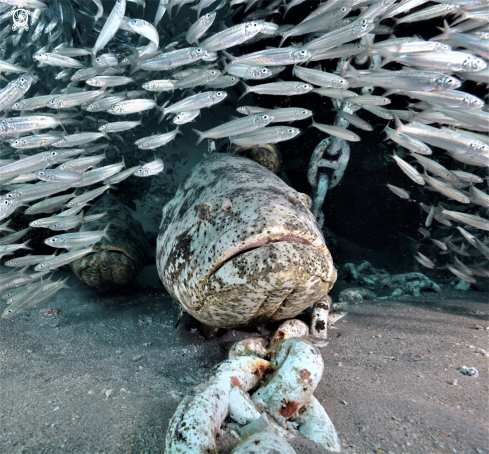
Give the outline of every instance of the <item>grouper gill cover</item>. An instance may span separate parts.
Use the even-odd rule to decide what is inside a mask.
[[[336,280],[336,271],[319,225],[307,206],[307,196],[297,192],[264,167],[246,158],[225,154],[215,154],[198,164],[181,183],[174,198],[164,206],[157,244],[157,261],[158,273],[167,290],[193,317],[210,326],[233,327],[261,323],[293,317],[312,304],[326,296]]]

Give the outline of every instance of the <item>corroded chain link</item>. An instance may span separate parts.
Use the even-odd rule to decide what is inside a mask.
[[[324,368],[324,362],[318,347],[326,345],[316,337],[326,338],[327,315],[331,306],[331,300],[314,304],[312,316],[316,322],[317,330],[313,325],[311,338],[307,325],[299,320],[290,320],[283,323],[269,342],[263,338],[248,338],[234,344],[229,351],[229,359],[215,366],[208,379],[203,383],[193,388],[181,402],[170,422],[166,440],[166,453],[217,453],[231,447],[233,454],[245,454],[252,446],[254,453],[280,452],[286,454],[294,454],[294,450],[288,442],[297,437],[304,437],[319,444],[328,452],[335,453],[342,449],[334,426],[323,407],[313,394],[321,379]]]

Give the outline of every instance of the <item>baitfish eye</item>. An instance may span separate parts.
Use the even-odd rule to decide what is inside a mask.
[[[233,205],[231,200],[227,198],[222,199],[221,208],[224,211],[229,211],[231,210]]]
[[[204,202],[206,203],[201,204],[198,209],[198,217],[202,220],[203,220],[209,217],[211,213],[212,209],[212,203],[208,202]]]
[[[287,131],[290,133],[294,132],[293,131],[292,127],[291,129],[290,127]]]
[[[53,157],[55,157],[59,154],[55,151],[51,151],[53,152],[50,152],[50,156]]]

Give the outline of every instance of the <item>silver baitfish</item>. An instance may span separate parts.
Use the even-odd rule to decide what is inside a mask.
[[[164,170],[164,162],[160,159],[155,159],[155,160],[145,164],[141,166],[134,172],[134,176],[141,177],[146,177],[158,174]]]
[[[290,140],[299,135],[301,130],[297,128],[286,126],[276,126],[272,127],[266,127],[249,133],[237,135],[230,138],[230,142],[240,146],[248,146],[262,144],[272,144],[285,141]]]
[[[193,129],[193,130],[199,137],[197,143],[198,145],[202,140],[207,138],[214,139],[233,136],[235,135],[247,133],[263,127],[267,125],[273,121],[274,117],[270,115],[257,114],[228,122],[204,132]]]
[[[270,320],[280,320],[293,317],[315,302],[324,299],[336,280],[336,271],[319,226],[302,197],[292,198],[287,196],[294,190],[267,169],[246,158],[224,154],[213,154],[195,167],[181,184],[174,198],[164,207],[157,243],[157,266],[159,275],[167,290],[185,310],[204,324],[226,328],[261,324]],[[220,209],[223,198],[232,201],[232,209]]]
[[[30,87],[34,80],[32,76],[24,74],[11,82],[4,87],[0,92],[0,112],[8,108],[18,100],[23,97]]]
[[[170,132],[163,134],[156,135],[142,138],[136,141],[134,145],[137,145],[139,149],[152,149],[160,147],[168,143],[174,139],[180,132],[179,128],[177,128]]]
[[[126,115],[134,113],[137,113],[152,109],[157,106],[156,101],[151,99],[132,99],[119,102],[111,106],[106,112],[116,115]]]

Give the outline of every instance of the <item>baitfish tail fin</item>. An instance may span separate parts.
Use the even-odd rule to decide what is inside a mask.
[[[204,138],[204,133],[195,129],[192,129],[199,137],[196,143],[196,145],[199,145],[200,143]]]
[[[250,93],[250,87],[246,85],[242,80],[241,82],[245,87],[245,92],[239,97],[239,101],[240,100],[249,93]]]
[[[228,58],[231,63],[235,60],[236,57],[235,57],[231,54],[224,50],[222,51],[221,51],[223,55],[227,58]]]
[[[108,230],[110,226],[110,221],[105,228],[103,232],[103,237],[104,237],[110,242],[112,241],[107,232],[108,232]]]

